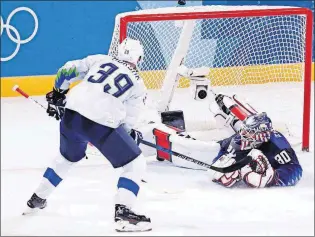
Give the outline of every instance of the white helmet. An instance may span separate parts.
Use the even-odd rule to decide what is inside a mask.
[[[143,47],[140,41],[129,38],[127,38],[119,45],[118,50],[118,59],[132,63],[136,65],[138,64],[140,57],[143,58],[143,53],[144,55],[143,48]]]

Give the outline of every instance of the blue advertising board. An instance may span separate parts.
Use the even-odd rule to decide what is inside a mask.
[[[113,33],[115,17],[119,13],[159,7],[168,7],[177,5],[177,1],[137,1],[132,1],[1,1],[1,80],[1,85],[4,80],[18,77],[48,75],[54,75],[58,69],[67,61],[82,58],[88,55],[97,54],[107,54],[109,48]],[[187,6],[198,5],[214,5],[218,4],[223,5],[284,5],[308,7],[313,9],[314,0],[304,1],[238,1],[234,0],[218,1],[187,1]],[[1,89],[1,96],[9,96],[13,94]],[[158,65],[162,65],[160,69],[165,69],[165,62],[162,62]],[[215,62],[213,66],[226,66]],[[210,35],[203,35],[204,38],[213,37]],[[43,92],[39,91],[35,93],[39,94]],[[147,65],[151,65],[148,61]]]

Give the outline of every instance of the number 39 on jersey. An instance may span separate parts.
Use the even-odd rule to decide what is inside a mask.
[[[133,82],[132,81],[128,75],[123,73],[113,73],[116,72],[119,68],[115,64],[111,63],[105,63],[100,66],[98,71],[89,77],[87,81],[93,83],[102,83],[104,86],[103,91],[104,89],[104,93],[107,93],[112,95],[117,98],[121,96],[133,86]]]

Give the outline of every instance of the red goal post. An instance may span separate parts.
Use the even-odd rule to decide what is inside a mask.
[[[312,10],[305,8],[283,7],[263,7],[261,8],[252,6],[248,6],[243,8],[235,7],[235,11],[232,7],[222,7],[222,10],[218,9],[214,11],[207,7],[200,7],[188,9],[189,8],[175,8],[167,10],[161,9],[161,12],[157,9],[127,13],[119,17],[116,21],[119,20],[119,40],[120,42],[128,36],[128,28],[132,23],[149,22],[175,21],[196,20],[214,19],[243,18],[268,17],[289,16],[301,16],[305,17],[305,35],[302,35],[304,42],[304,48],[305,52],[300,52],[304,57],[302,61],[304,69],[304,96],[303,115],[302,138],[302,150],[309,150],[310,134],[310,121],[311,87],[312,54],[312,39],[313,21]],[[111,47],[113,47],[113,41]]]

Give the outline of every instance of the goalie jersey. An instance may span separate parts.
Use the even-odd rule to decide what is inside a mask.
[[[272,186],[291,186],[296,184],[300,179],[302,175],[302,168],[299,163],[298,159],[295,152],[287,140],[280,132],[275,131],[271,133],[271,137],[269,141],[264,143],[259,147],[257,149],[261,150],[266,157],[267,157],[269,162],[274,169],[276,175]],[[214,160],[214,162],[218,159],[224,154],[233,153],[232,156],[235,160],[243,159],[252,149],[245,150],[241,150],[240,138],[240,134],[235,134],[230,137],[220,141],[221,150],[218,155]]]
[[[131,129],[137,121],[138,116],[144,105],[143,99],[145,94],[145,87],[142,80],[138,74],[137,69],[125,62],[107,55],[92,55],[80,60],[68,61],[58,72],[55,84],[55,88],[64,90],[68,89],[71,83],[78,80],[82,80],[82,82],[76,86],[68,93],[66,107],[79,113],[85,117],[98,123],[115,129],[123,123],[127,131]]]

